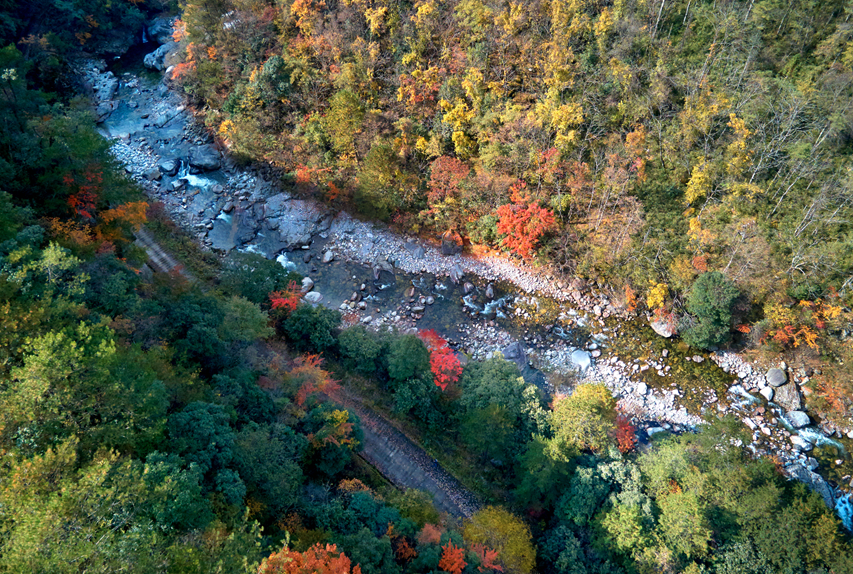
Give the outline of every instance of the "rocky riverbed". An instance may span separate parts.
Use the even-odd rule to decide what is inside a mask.
[[[499,352],[519,365],[527,379],[550,393],[571,392],[559,385],[566,380],[605,382],[646,435],[691,430],[704,418],[721,413],[735,413],[753,434],[747,447],[757,454],[776,456],[789,475],[810,484],[831,505],[850,506],[845,494],[853,485],[853,467],[848,450],[853,428],[838,428],[814,418],[805,408],[802,395],[809,373],[780,364],[771,369],[751,365],[734,352],[698,353],[654,333],[645,319],[628,312],[603,289],[578,279],[563,279],[547,269],[531,269],[501,255],[475,257],[460,253],[453,243],[400,236],[385,227],[334,212],[309,199],[298,198],[282,187],[280,174],[268,166],[239,169],[194,118],[177,91],[162,80],[128,72],[115,74],[102,62],[87,62],[80,67],[92,92],[104,136],[112,140],[114,154],[135,180],[205,247],[221,254],[236,250],[256,252],[309,276],[306,300],[341,309],[350,323],[358,322],[374,329],[436,328],[466,358],[485,359]],[[816,470],[833,479],[829,484]]]

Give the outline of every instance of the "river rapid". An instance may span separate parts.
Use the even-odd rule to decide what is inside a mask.
[[[656,335],[645,318],[630,312],[609,292],[576,278],[561,278],[546,268],[532,268],[501,255],[471,256],[421,238],[400,235],[383,225],[359,220],[343,212],[334,212],[310,198],[298,197],[282,183],[281,174],[267,164],[241,168],[219,147],[185,104],[178,87],[140,66],[142,49],[108,67],[102,61],[81,64],[81,73],[93,88],[102,134],[112,142],[114,155],[153,201],[161,201],[173,218],[206,248],[222,255],[232,250],[257,252],[312,279],[306,300],[341,310],[347,323],[406,332],[435,328],[465,360],[482,360],[499,353],[517,363],[527,381],[538,386],[546,397],[569,393],[575,381],[606,383],[618,400],[619,408],[634,420],[643,439],[658,433],[691,431],[705,419],[729,412],[740,418],[752,433],[751,443],[742,445],[758,455],[775,455],[789,476],[805,481],[850,523],[849,491],[853,485],[853,428],[836,428],[806,412],[802,392],[810,372],[782,364],[755,366],[733,352],[698,353],[681,342]]]

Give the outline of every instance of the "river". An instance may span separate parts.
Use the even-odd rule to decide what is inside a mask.
[[[434,329],[457,350],[476,361],[504,351],[520,365],[527,381],[538,385],[546,394],[568,392],[562,386],[575,380],[605,382],[644,435],[665,431],[680,432],[694,428],[702,419],[724,413],[736,414],[753,431],[750,449],[757,454],[775,455],[792,474],[802,469],[816,482],[815,469],[837,488],[839,495],[851,487],[853,432],[848,437],[824,425],[809,424],[795,429],[783,415],[789,410],[802,411],[799,383],[805,383],[805,373],[792,368],[785,370],[786,383],[773,390],[777,402],[770,401],[765,371],[732,352],[699,353],[681,342],[657,336],[644,319],[626,311],[610,293],[578,280],[560,279],[548,269],[532,268],[501,256],[443,255],[437,242],[399,235],[384,225],[361,221],[343,213],[333,213],[309,197],[297,197],[269,166],[241,167],[215,146],[174,87],[140,65],[143,49],[137,49],[102,73],[113,74],[120,80],[111,104],[115,109],[100,125],[103,135],[114,142],[113,152],[154,201],[161,201],[174,218],[206,247],[221,253],[234,249],[261,253],[311,278],[323,304],[343,311],[347,320],[375,329]],[[795,402],[784,408],[777,401],[783,396]]]

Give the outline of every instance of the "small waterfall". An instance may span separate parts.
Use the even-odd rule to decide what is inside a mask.
[[[839,451],[839,455],[842,457],[846,456],[846,451],[842,443],[838,441],[829,438],[820,432],[814,429],[806,427],[795,431],[804,439],[816,446],[832,445]]]
[[[277,262],[283,266],[286,270],[291,271],[296,271],[296,264],[289,260],[286,253],[281,253],[276,259]]]
[[[485,304],[482,311],[483,314],[486,315],[496,314],[497,317],[505,318],[505,314],[501,311],[506,307],[507,301],[507,297],[503,297],[492,301]]]
[[[463,302],[465,306],[475,311],[480,312],[482,311],[482,307],[473,302],[474,293],[471,293],[463,297]]]
[[[147,34],[147,31],[145,26],[143,26],[142,29],[141,39],[141,43],[144,44],[148,43],[149,41]]]

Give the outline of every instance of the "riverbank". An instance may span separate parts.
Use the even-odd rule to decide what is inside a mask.
[[[652,334],[643,321],[620,308],[607,293],[580,280],[563,281],[547,269],[530,269],[501,256],[444,255],[440,247],[396,234],[383,226],[358,220],[344,213],[335,213],[310,200],[293,197],[270,168],[239,169],[195,120],[178,93],[166,85],[128,74],[120,75],[103,123],[104,135],[114,141],[114,153],[134,179],[204,246],[221,254],[232,250],[253,251],[306,271],[337,267],[341,271],[326,283],[315,279],[315,291],[326,305],[341,309],[369,328],[415,329],[428,322],[429,316],[455,308],[466,313],[441,333],[459,350],[478,360],[502,352],[523,367],[536,366],[557,382],[560,374],[575,373],[578,380],[604,382],[618,398],[620,407],[634,418],[649,436],[667,430],[678,432],[694,428],[706,416],[733,413],[751,429],[753,440],[747,447],[757,454],[775,456],[790,474],[813,484],[831,506],[836,496],[814,471],[822,463],[844,468],[850,464],[849,452],[844,454],[839,429],[816,426],[803,409],[800,385],[805,376],[785,367],[783,382],[774,387],[766,369],[752,366],[733,353],[700,354]],[[413,285],[380,301],[370,285],[371,274],[379,284],[383,273],[402,276]],[[820,462],[809,453],[823,446],[836,445],[840,457]],[[355,284],[365,285],[363,294],[339,283],[346,264]],[[851,473],[839,475],[838,493],[851,486]],[[505,305],[486,312],[488,303],[505,298]],[[505,291],[487,296],[490,283]],[[444,303],[427,303],[441,296]],[[553,392],[570,392],[558,385]]]

